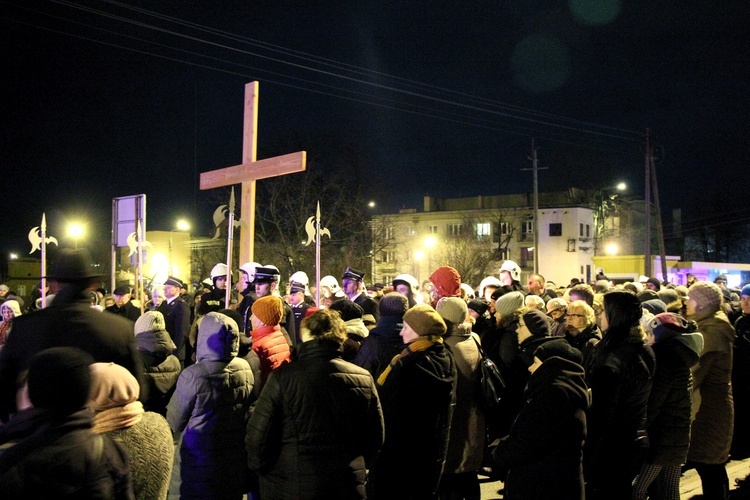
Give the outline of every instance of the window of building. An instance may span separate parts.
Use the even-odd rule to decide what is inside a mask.
[[[534,230],[533,227],[533,221],[524,221],[522,225],[522,233],[527,234],[532,234]]]
[[[550,237],[557,236],[562,236],[562,224],[560,223],[550,223],[549,226],[549,235]]]
[[[584,237],[584,225],[583,223],[579,223],[579,237]]]
[[[393,226],[390,226],[385,228],[385,238],[388,240],[390,240],[394,238],[395,231]]]
[[[498,260],[510,260],[510,250],[507,248],[500,248],[498,252]]]
[[[499,233],[503,236],[507,236],[509,233],[510,228],[509,227],[509,223],[507,222],[500,222],[499,225]]]
[[[383,283],[392,283],[394,276],[390,275],[383,275],[381,279],[382,279]]]
[[[590,224],[586,224],[585,227],[585,234],[587,238],[590,237],[590,231],[591,227]]]
[[[520,263],[522,267],[528,266],[530,262],[533,263],[534,259],[534,247],[521,247],[521,258]]]
[[[415,236],[415,230],[414,226],[405,226],[404,229],[404,236],[408,237],[412,237]]]
[[[395,262],[395,251],[383,251],[381,255],[381,261],[384,263],[391,263]]]
[[[491,234],[491,223],[475,223],[475,233],[478,239],[483,239],[488,238]]]
[[[430,234],[437,234],[438,232],[438,226],[436,225],[430,225],[428,229]]]
[[[462,226],[461,224],[448,224],[447,229],[447,234],[450,236],[458,236],[461,234],[461,230]]]

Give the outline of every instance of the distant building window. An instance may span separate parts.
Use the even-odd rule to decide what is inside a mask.
[[[409,237],[411,237],[415,235],[415,230],[414,226],[405,226],[404,229],[404,236]]]
[[[489,237],[491,234],[491,223],[475,223],[475,233],[478,239],[483,239]]]
[[[526,267],[529,263],[533,263],[534,259],[534,247],[521,247],[521,258],[520,262],[521,266]]]
[[[505,222],[500,222],[499,225],[499,233],[504,236],[507,236],[509,233],[509,223]]]
[[[507,248],[500,248],[498,252],[498,260],[509,260],[510,250]]]
[[[385,229],[385,238],[389,240],[393,239],[395,234],[394,227],[392,226],[390,226]]]
[[[562,224],[560,223],[550,223],[549,228],[549,235],[550,237],[557,236],[562,236]]]
[[[585,236],[584,233],[584,225],[585,224],[581,223],[579,225],[579,237],[581,237],[581,238]]]
[[[382,262],[385,263],[391,263],[395,262],[395,251],[383,251],[382,254]]]
[[[432,234],[437,234],[438,232],[438,226],[436,225],[430,225],[429,228],[429,233]]]
[[[462,226],[461,224],[449,224],[447,227],[447,234],[450,236],[458,236],[461,234],[461,230]]]
[[[526,234],[530,234],[533,233],[533,221],[524,221],[522,227],[522,233]]]
[[[590,237],[590,228],[591,228],[590,224],[586,224],[585,227],[585,234],[587,238]]]
[[[393,276],[389,275],[383,275],[381,278],[384,284],[385,283],[391,283],[393,280]]]

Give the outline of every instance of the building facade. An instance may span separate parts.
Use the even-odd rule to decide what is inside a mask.
[[[498,275],[500,266],[504,260],[513,260],[521,266],[523,284],[533,269],[537,258],[539,272],[549,281],[563,286],[573,278],[591,281],[596,273],[593,262],[596,248],[595,211],[578,189],[567,192],[539,193],[538,230],[538,244],[534,245],[534,219],[533,198],[531,194],[487,196],[448,199],[425,197],[423,210],[403,209],[397,214],[378,215],[373,218],[373,241],[371,274],[374,282],[389,284],[395,276],[404,273],[413,275],[420,283],[429,278],[433,270],[442,265],[450,265],[458,270],[464,281],[476,287],[484,276]]]

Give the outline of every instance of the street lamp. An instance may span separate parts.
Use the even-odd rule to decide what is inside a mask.
[[[428,250],[428,273],[432,273],[432,257],[433,249],[437,244],[437,237],[430,235],[425,238],[423,243]]]
[[[618,251],[618,245],[614,243],[610,243],[605,246],[605,251],[607,255],[611,256],[616,255]]]
[[[594,203],[596,203],[594,215],[595,217],[594,232],[595,244],[595,256],[599,251],[599,246],[605,236],[604,232],[607,217],[617,211],[617,207],[616,203],[618,198],[618,193],[613,191],[622,192],[627,191],[627,184],[624,182],[619,182],[616,185],[602,188],[598,191],[598,196],[594,196]]]
[[[174,231],[178,231],[185,232],[190,230],[190,226],[188,222],[183,219],[179,219],[176,223],[174,229],[170,230],[169,239],[169,251],[168,268],[170,277],[175,275],[173,264],[172,254],[173,248],[173,239],[172,234]]]
[[[72,238],[73,238],[74,242],[74,248],[77,249],[78,240],[83,236],[84,231],[84,227],[79,223],[70,223],[67,227],[67,235]]]

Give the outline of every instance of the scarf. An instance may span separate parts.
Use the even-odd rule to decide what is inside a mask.
[[[124,406],[120,406],[104,410],[99,412],[94,416],[92,429],[94,433],[99,434],[115,430],[134,426],[141,420],[144,412],[143,406],[141,402],[135,401]]]
[[[426,335],[428,336],[423,336],[409,343],[402,352],[395,356],[377,380],[377,384],[382,387],[386,379],[396,364],[403,358],[407,356],[412,355],[417,352],[424,351],[437,344],[442,344],[444,339],[440,336]]]

